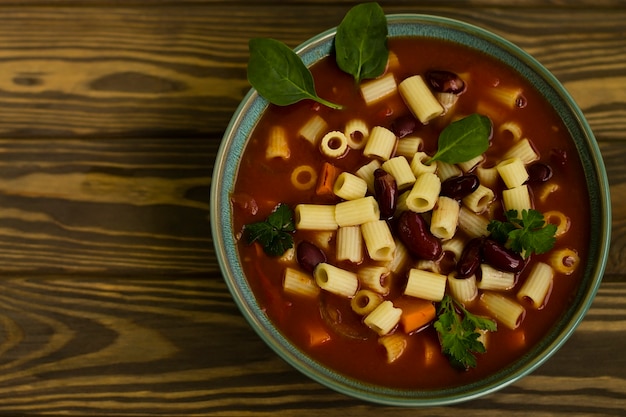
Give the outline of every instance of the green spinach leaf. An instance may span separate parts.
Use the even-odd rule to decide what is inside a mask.
[[[389,54],[387,46],[387,40],[388,30],[386,17],[381,7],[376,3],[363,3],[350,9],[338,27],[335,40],[336,61],[341,70],[353,76],[358,84],[363,79],[376,78],[382,74],[386,67]]]
[[[473,114],[464,118],[451,123],[441,132],[438,142],[438,149],[435,155],[431,158],[429,162],[437,160],[453,164],[469,161],[485,152],[489,146],[489,139],[491,135],[492,129],[491,121],[488,117],[477,114]]]
[[[289,105],[304,99],[311,99],[333,109],[341,109],[340,105],[321,99],[316,93],[312,74],[295,52],[282,42],[267,38],[254,38],[249,41],[250,58],[248,64],[248,81],[259,93],[263,97],[272,103],[281,106]]]

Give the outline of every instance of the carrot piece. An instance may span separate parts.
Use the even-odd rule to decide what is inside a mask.
[[[403,299],[396,301],[395,305],[403,311],[400,320],[404,332],[408,334],[425,326],[436,318],[436,310],[434,305],[431,301],[420,299]]]
[[[325,343],[331,339],[330,335],[321,325],[309,324],[306,329],[308,333],[309,339],[309,346],[314,347],[321,345]]]
[[[324,162],[321,173],[319,177],[318,183],[316,189],[316,195],[335,195],[333,190],[335,181],[341,172],[341,170],[335,166],[327,162]]]

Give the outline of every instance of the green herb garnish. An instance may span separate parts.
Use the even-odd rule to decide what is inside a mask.
[[[546,224],[542,213],[533,209],[528,210],[522,210],[520,219],[517,210],[510,210],[505,213],[507,220],[506,222],[495,220],[491,220],[488,226],[492,238],[509,247],[514,251],[526,258],[533,253],[539,254],[544,253],[552,249],[556,240],[555,235],[557,228],[555,224]]]
[[[479,330],[495,331],[497,328],[496,323],[490,319],[474,315],[468,311],[460,304],[454,301],[452,297],[445,295],[440,304],[437,312],[438,318],[434,325],[434,329],[438,332],[443,354],[447,356],[451,364],[455,367],[463,369],[476,366],[477,362],[474,353],[484,353],[486,350],[482,342],[478,339],[480,336]],[[460,313],[457,313],[457,307]]]
[[[274,210],[265,220],[251,224],[245,225],[244,230],[247,234],[247,240],[248,244],[258,241],[263,247],[265,253],[271,256],[279,256],[285,253],[285,251],[293,247],[293,238],[291,234],[295,229],[292,211],[287,204],[281,203]]]
[[[387,38],[388,32],[387,21],[383,9],[376,3],[364,3],[350,9],[338,27],[335,39],[336,62],[341,70],[352,75],[357,83],[365,79],[375,78],[383,74],[387,65],[389,53],[387,46]]]
[[[259,93],[263,97],[272,103],[281,106],[289,105],[305,99],[311,99],[321,104],[334,109],[341,109],[340,105],[332,103],[317,96],[312,75],[299,56],[285,44],[277,40],[264,38],[254,38],[249,41],[250,56],[248,64],[248,81]]]
[[[489,139],[491,135],[492,129],[491,121],[488,117],[477,114],[473,114],[464,118],[451,123],[443,129],[439,137],[438,144],[438,149],[436,153],[428,162],[438,160],[452,164],[466,162],[480,155],[486,151],[489,146]]]

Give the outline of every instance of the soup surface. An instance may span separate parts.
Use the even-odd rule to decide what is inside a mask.
[[[432,389],[462,385],[486,377],[519,358],[548,332],[571,301],[582,274],[573,257],[563,258],[556,267],[552,255],[559,250],[570,249],[585,260],[589,235],[589,206],[583,171],[571,138],[551,106],[514,71],[479,52],[443,41],[414,38],[389,38],[390,60],[387,72],[393,74],[396,83],[416,74],[423,75],[433,70],[445,70],[457,75],[465,82],[465,89],[448,111],[424,124],[418,122],[413,132],[397,140],[392,156],[397,156],[403,140],[419,137],[422,141],[418,150],[432,156],[437,151],[439,134],[453,120],[475,113],[487,116],[493,124],[490,145],[477,166],[466,167],[458,175],[477,174],[479,169],[490,169],[502,160],[506,152],[522,139],[528,139],[537,156],[535,161],[525,163],[527,169],[538,162],[550,168],[552,175],[547,181],[531,181],[527,183],[533,208],[541,213],[556,212],[564,215],[570,228],[558,236],[552,250],[542,254],[531,254],[521,271],[514,274],[514,286],[497,292],[525,309],[521,322],[514,328],[507,327],[481,301],[482,289],[473,300],[461,303],[473,314],[495,320],[498,331],[488,332],[485,339],[486,353],[476,353],[476,366],[462,369],[452,366],[447,356],[442,354],[438,335],[432,322],[406,333],[398,323],[387,334],[400,334],[403,348],[397,359],[390,360],[379,334],[364,324],[364,316],[353,312],[350,296],[341,296],[325,290],[306,296],[286,292],[283,287],[286,268],[307,274],[315,284],[315,276],[301,267],[292,250],[279,257],[267,256],[258,243],[250,244],[245,239],[245,225],[264,220],[281,202],[293,209],[299,204],[335,205],[343,200],[333,194],[318,192],[325,164],[331,164],[340,172],[353,173],[376,158],[363,156],[363,149],[350,148],[339,157],[330,157],[320,152],[319,139],[313,144],[298,133],[316,115],[326,122],[321,136],[332,131],[343,132],[351,119],[363,120],[370,131],[377,125],[397,132],[399,120],[411,118],[411,110],[397,91],[373,103],[366,103],[352,77],[339,70],[332,55],[311,67],[319,97],[343,105],[343,110],[334,110],[308,100],[284,107],[270,105],[254,130],[242,157],[232,198],[233,230],[239,241],[239,251],[245,273],[260,305],[279,330],[306,354],[323,364],[352,378],[383,386],[411,389]],[[388,292],[381,298],[391,300],[399,309],[413,298],[404,294],[410,268],[425,269],[445,275],[454,270],[456,258],[447,239],[439,239],[443,246],[443,255],[427,263],[412,254],[403,269],[392,271],[384,277]],[[362,260],[355,262],[337,259],[337,231],[294,230],[293,235],[295,246],[306,240],[313,243],[325,253],[327,263],[352,272],[368,266],[386,266],[385,262],[372,260],[365,248]],[[515,296],[537,262],[551,265],[554,273],[546,299],[537,308]],[[488,220],[505,220],[502,193],[506,187],[500,178],[487,186],[495,193],[484,210],[476,215]],[[276,126],[281,126],[286,134],[283,156],[268,156],[269,139]],[[314,168],[301,174],[296,188],[292,180],[293,171],[303,166]],[[453,239],[466,244],[472,238],[459,227]],[[421,213],[428,222],[431,213]],[[572,263],[573,272],[563,272]],[[359,290],[367,287],[359,281]],[[395,231],[392,219],[389,230]]]

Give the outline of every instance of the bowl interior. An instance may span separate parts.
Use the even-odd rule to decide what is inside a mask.
[[[608,254],[611,218],[608,180],[597,143],[582,113],[571,97],[555,77],[533,58],[511,43],[485,30],[462,22],[434,16],[420,15],[388,15],[389,37],[415,36],[453,41],[489,54],[513,68],[538,89],[554,106],[574,141],[583,165],[589,193],[591,212],[598,214],[591,218],[591,238],[588,258],[580,261],[584,268],[584,277],[575,299],[561,320],[543,340],[523,357],[505,369],[476,383],[448,389],[421,391],[389,389],[369,385],[343,376],[315,362],[300,351],[278,332],[260,309],[242,271],[232,230],[231,209],[229,195],[234,187],[239,161],[251,133],[268,103],[253,90],[248,93],[240,105],[227,128],[216,160],[211,189],[211,217],[212,231],[218,259],[227,284],[243,315],[266,343],[280,356],[294,367],[315,380],[335,390],[354,397],[385,404],[413,406],[429,406],[447,404],[472,399],[492,392],[514,382],[537,368],[565,342],[583,318],[596,293],[602,278]],[[331,29],[311,39],[295,49],[306,64],[310,65],[331,53],[335,29]]]

